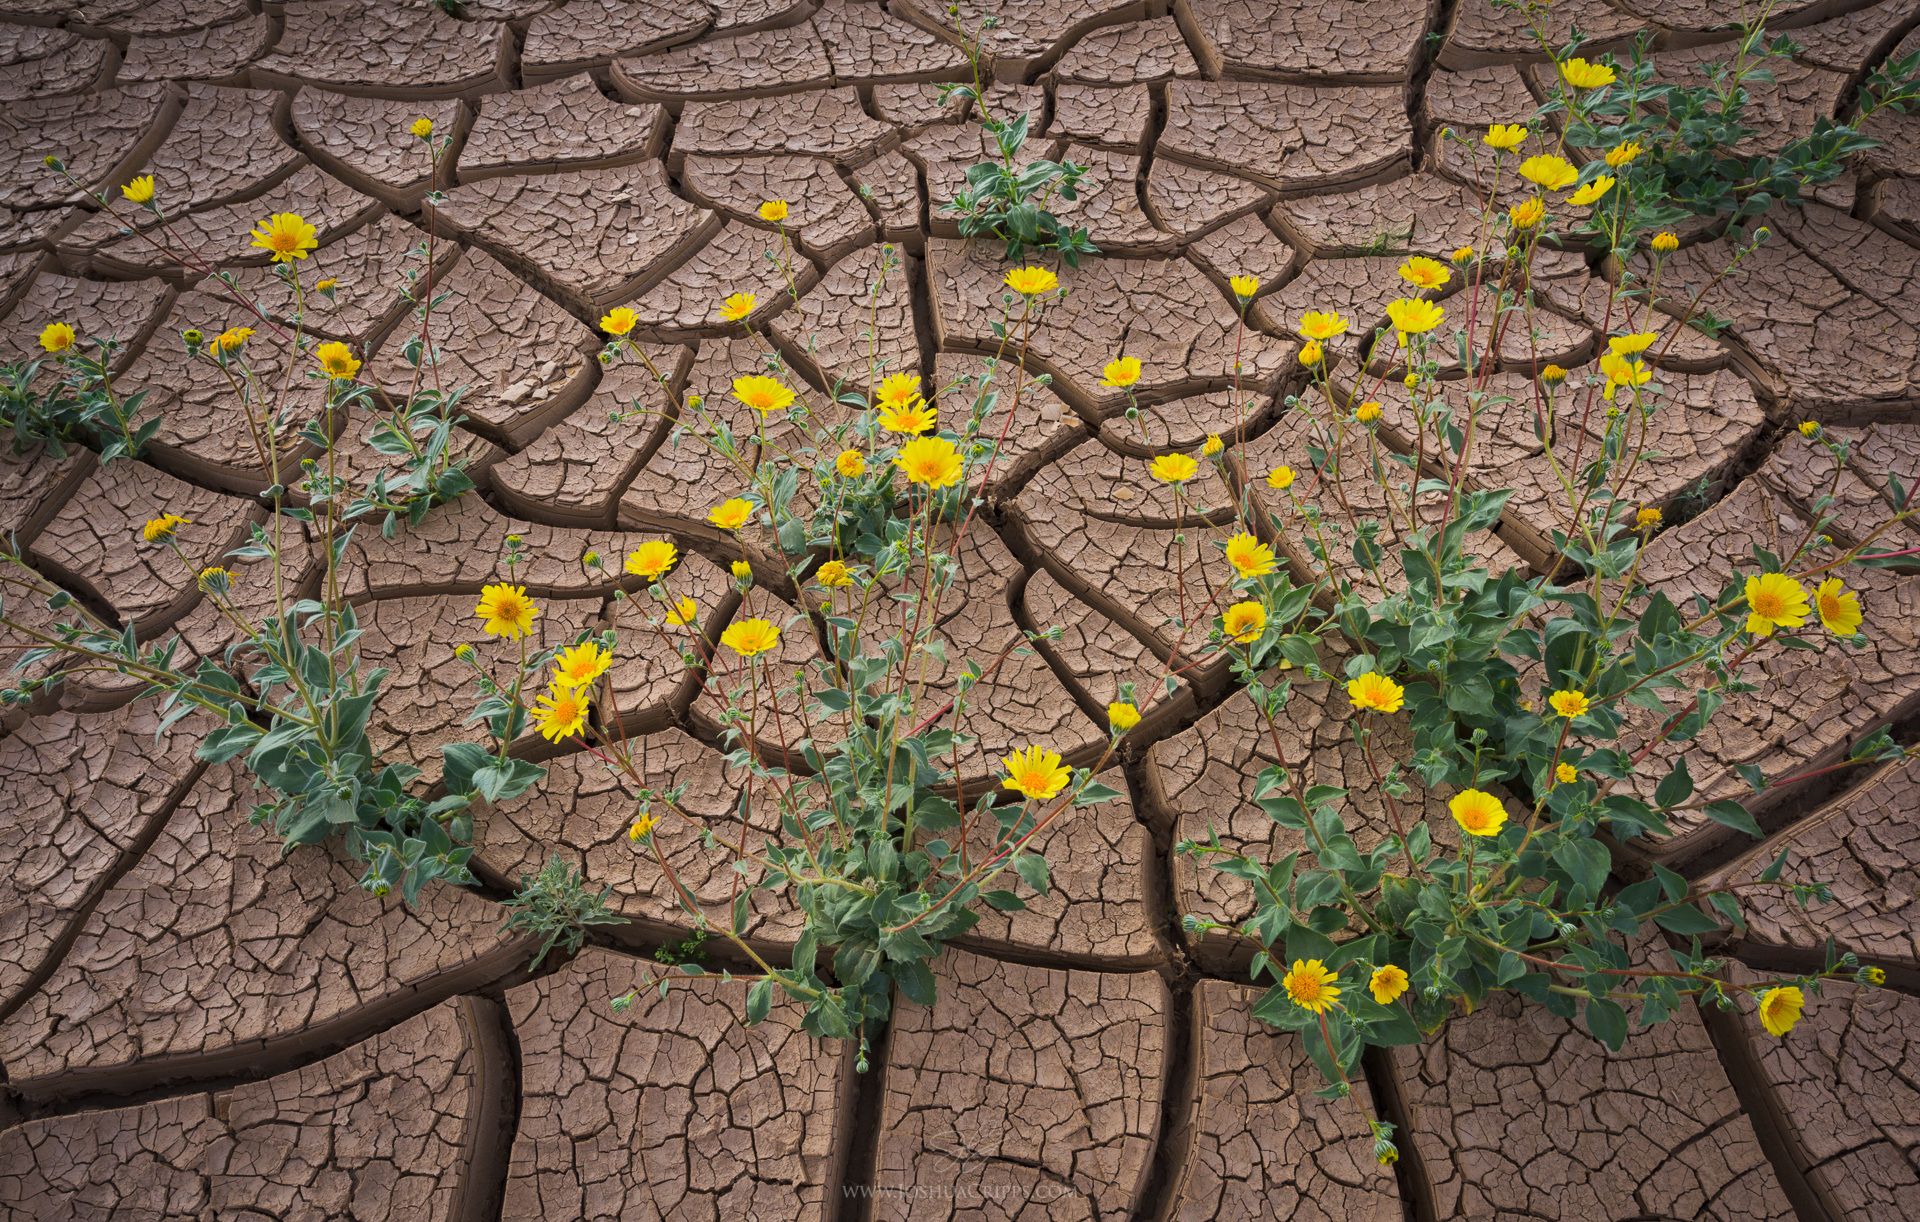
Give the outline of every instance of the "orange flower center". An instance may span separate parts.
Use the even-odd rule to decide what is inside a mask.
[[[1319,979],[1309,976],[1302,976],[1296,978],[1292,986],[1292,992],[1297,1001],[1304,1003],[1314,1002],[1320,999],[1323,987]]]
[[[1760,590],[1752,600],[1753,611],[1765,619],[1778,619],[1785,609],[1785,599],[1776,592],[1769,590]]]

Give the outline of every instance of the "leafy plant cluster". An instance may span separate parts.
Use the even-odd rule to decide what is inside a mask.
[[[253,245],[268,252],[290,306],[278,312],[246,296],[230,273],[214,273],[210,290],[244,310],[251,324],[212,334],[190,328],[178,337],[190,360],[209,363],[233,386],[235,414],[254,443],[272,513],[247,542],[210,567],[191,563],[178,542],[187,519],[157,505],[139,543],[172,553],[182,574],[235,629],[223,655],[185,664],[176,638],[142,645],[131,626],[115,628],[46,583],[17,550],[2,553],[7,598],[40,600],[56,619],[32,624],[0,612],[0,621],[35,644],[18,661],[25,675],[0,696],[17,703],[88,669],[137,675],[162,702],[162,730],[199,711],[219,720],[196,750],[207,761],[240,760],[271,798],[253,807],[250,819],[280,835],[288,852],[335,838],[366,867],[361,885],[378,896],[397,890],[409,904],[433,880],[471,885],[472,803],[522,794],[543,773],[504,750],[526,715],[498,701],[478,714],[500,738],[497,751],[449,743],[440,793],[424,790],[417,766],[383,760],[367,735],[387,672],[362,665],[358,649],[362,628],[340,589],[341,564],[358,521],[382,513],[384,534],[473,488],[450,444],[462,392],[429,385],[441,355],[428,339],[428,319],[443,297],[429,298],[417,268],[403,270],[400,290],[413,304],[419,330],[403,347],[414,381],[399,407],[384,411],[373,389],[356,378],[367,352],[351,344],[315,342],[304,330],[308,313],[335,309],[339,290],[332,280],[298,271],[314,245],[314,228],[296,213],[264,218]],[[41,337],[48,356],[0,370],[0,418],[13,429],[15,448],[39,443],[58,456],[73,444],[94,449],[103,464],[138,457],[163,421],[157,415],[137,424],[147,389],[123,395],[113,373],[120,346],[111,338],[83,338],[67,323],[55,323]],[[146,215],[127,218],[129,231],[184,267],[210,271],[214,264],[175,230],[150,177],[121,192]],[[367,447],[399,462],[359,483],[339,471],[343,422],[365,419]],[[271,583],[274,608],[265,618],[252,619],[236,605],[236,588],[247,580]],[[292,390],[319,384],[322,406],[310,419],[298,415]],[[413,129],[435,161],[445,145],[424,119]],[[312,588],[301,565],[311,546],[319,551],[325,570]],[[410,257],[432,266],[435,241],[431,232]],[[310,362],[296,380],[275,368],[281,362]],[[314,455],[294,465],[290,456],[301,443]],[[120,201],[99,194],[100,207],[116,214]]]
[[[1008,120],[993,114],[982,68],[982,47],[986,35],[999,26],[998,16],[986,14],[971,35],[961,30],[962,42],[973,68],[972,83],[939,87],[942,105],[955,99],[974,108],[982,131],[993,140],[999,157],[970,166],[965,172],[966,186],[941,210],[959,215],[958,226],[963,237],[990,237],[1005,242],[1006,259],[1021,260],[1031,251],[1057,254],[1069,267],[1077,267],[1082,255],[1098,253],[1087,228],[1067,225],[1048,207],[1054,197],[1075,202],[1088,169],[1070,161],[1056,162],[1046,158],[1020,163],[1033,116],[1030,110]]]

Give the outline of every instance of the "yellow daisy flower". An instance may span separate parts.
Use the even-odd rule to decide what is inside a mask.
[[[1294,961],[1290,970],[1282,979],[1281,987],[1295,1004],[1320,1015],[1335,1006],[1342,990],[1336,985],[1337,973],[1328,970],[1320,959]]]
[[[542,612],[527,596],[525,587],[505,584],[491,584],[483,587],[481,599],[474,612],[484,619],[483,630],[489,634],[517,639],[531,632],[534,618]]]
[[[665,540],[650,540],[643,543],[627,557],[624,566],[626,572],[651,580],[656,580],[672,568],[678,557],[677,549],[672,542]]]
[[[1072,771],[1064,766],[1058,754],[1039,746],[1030,746],[1024,751],[1014,753],[1002,762],[1009,775],[1002,783],[1002,787],[1017,792],[1029,799],[1046,800],[1054,797],[1071,781]]]
[[[1805,624],[1809,613],[1806,591],[1797,581],[1779,572],[1748,576],[1744,587],[1749,613],[1746,630],[1759,635],[1770,635],[1777,627],[1798,627]]]
[[[1830,633],[1839,636],[1852,636],[1857,634],[1864,620],[1857,594],[1847,591],[1839,578],[1827,578],[1816,587],[1814,602],[1822,623]]]
[[[1225,547],[1225,557],[1241,579],[1268,575],[1274,572],[1276,567],[1275,557],[1270,547],[1261,543],[1250,533],[1242,532],[1229,539]]]
[[[780,634],[779,629],[765,618],[752,618],[731,625],[722,634],[721,643],[744,657],[750,658],[774,649],[779,644]]]
[[[610,651],[592,642],[587,642],[561,651],[555,658],[552,684],[557,689],[569,689],[592,684],[610,667],[613,657]]]
[[[963,473],[963,465],[957,450],[953,443],[943,438],[923,438],[911,440],[901,447],[896,462],[910,482],[938,489],[951,486],[959,482]]]
[[[1783,986],[1768,990],[1762,997],[1759,1004],[1759,1015],[1766,1031],[1777,1038],[1784,1037],[1797,1023],[1801,1017],[1805,1002],[1803,991],[1795,986]]]
[[[1388,964],[1375,969],[1370,977],[1368,987],[1377,1004],[1389,1005],[1407,991],[1409,984],[1409,977],[1403,969],[1396,965]]]
[[[1404,688],[1389,677],[1376,671],[1368,671],[1348,681],[1347,690],[1349,701],[1355,708],[1390,713],[1398,712],[1404,704]]]
[[[1149,472],[1153,478],[1165,483],[1178,484],[1192,479],[1198,470],[1199,463],[1189,455],[1177,453],[1171,453],[1155,457],[1149,465]]]
[[[1496,836],[1506,823],[1506,814],[1498,798],[1489,793],[1475,789],[1466,789],[1449,801],[1449,810],[1458,825],[1469,834],[1486,837]]]
[[[770,412],[787,408],[794,400],[796,396],[794,392],[776,379],[762,375],[752,375],[735,379],[732,384],[732,393],[737,400],[764,416]]]
[[[1250,643],[1256,640],[1265,629],[1267,621],[1267,611],[1260,602],[1248,600],[1234,604],[1227,609],[1222,617],[1222,627],[1227,636],[1239,643]]]
[[[309,253],[317,247],[316,229],[297,213],[277,213],[271,215],[252,231],[252,246],[270,252],[272,262],[286,262],[307,258]]]
[[[736,530],[751,519],[753,508],[752,503],[744,498],[735,497],[729,499],[712,510],[707,517],[707,521],[718,528],[729,531]]]
[[[1057,287],[1058,279],[1054,273],[1042,267],[1020,267],[1007,272],[1004,281],[1007,287],[1029,298],[1049,291]]]

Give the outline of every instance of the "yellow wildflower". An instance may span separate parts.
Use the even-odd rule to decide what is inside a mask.
[[[1509,217],[1516,230],[1523,230],[1533,228],[1541,223],[1545,215],[1545,200],[1539,197],[1535,197],[1509,208]]]
[[[844,478],[857,478],[865,473],[866,463],[864,455],[857,449],[848,449],[843,451],[836,457],[835,464],[836,471]]]
[[[527,597],[525,587],[505,584],[490,584],[483,587],[481,600],[474,613],[484,619],[483,630],[490,634],[517,639],[531,632],[534,618],[540,614],[540,609]]]
[[[1383,411],[1382,406],[1379,402],[1370,400],[1359,405],[1355,412],[1356,419],[1362,424],[1370,424],[1378,420],[1381,416]]]
[[[138,204],[146,204],[154,198],[155,190],[155,181],[152,174],[133,178],[123,189],[123,196],[131,202]]]
[[[1651,243],[1653,250],[1662,255],[1671,253],[1678,249],[1679,241],[1677,235],[1669,231],[1663,231],[1653,238]]]
[[[1559,763],[1555,769],[1556,782],[1563,783],[1571,783],[1577,779],[1577,770],[1573,765],[1566,763]]]
[[[1198,469],[1197,461],[1186,454],[1170,453],[1156,457],[1150,464],[1149,471],[1153,478],[1165,483],[1174,484],[1182,483],[1194,477]]]
[[[612,652],[590,641],[561,651],[555,658],[553,684],[556,689],[570,689],[592,684],[609,668],[613,659]]]
[[[1759,1004],[1759,1015],[1766,1031],[1777,1038],[1784,1037],[1796,1024],[1801,1016],[1805,1002],[1803,991],[1795,986],[1783,986],[1768,990],[1762,997]]]
[[[1030,297],[1050,291],[1057,287],[1058,281],[1054,273],[1042,267],[1020,267],[1007,272],[1004,281],[1007,287],[1020,294]]]
[[[1002,762],[1009,775],[1002,783],[1002,787],[1017,792],[1029,799],[1044,800],[1053,798],[1071,781],[1072,771],[1064,766],[1059,754],[1038,746],[1029,746],[1025,751],[1013,753]]]
[[[698,613],[697,603],[691,597],[684,597],[671,605],[665,616],[668,623],[678,626],[685,626],[693,623]]]
[[[1464,266],[1471,263],[1476,255],[1472,246],[1462,246],[1451,253],[1451,261],[1457,266]]]
[[[778,645],[780,637],[779,629],[765,618],[751,618],[728,627],[722,634],[721,643],[742,656],[750,658],[771,650]]]
[[[1445,286],[1452,279],[1452,273],[1444,264],[1423,256],[1412,256],[1397,270],[1402,279],[1419,288],[1434,289]]]
[[[1499,800],[1492,794],[1475,789],[1466,789],[1449,801],[1449,810],[1458,825],[1469,834],[1489,837],[1497,835],[1506,822],[1506,814]]]
[[[1215,457],[1223,453],[1225,446],[1223,441],[1218,434],[1209,434],[1201,446],[1202,454],[1208,457]]]
[[[349,379],[355,376],[361,365],[348,346],[338,342],[331,342],[320,345],[314,355],[323,370],[333,379]]]
[[[1230,278],[1230,287],[1235,294],[1243,303],[1249,300],[1257,293],[1260,282],[1259,277],[1252,275],[1237,275]]]
[[[723,306],[718,313],[720,320],[728,322],[736,322],[746,318],[752,314],[757,304],[757,294],[750,292],[730,294],[724,299]]]
[[[1659,525],[1663,519],[1663,513],[1658,507],[1641,507],[1636,513],[1636,527],[1642,529]]]
[[[1770,573],[1750,576],[1746,579],[1745,594],[1749,612],[1746,629],[1755,634],[1768,635],[1777,627],[1798,627],[1805,624],[1809,611],[1805,589],[1798,582],[1784,574]]]
[[[633,330],[638,321],[638,314],[629,307],[615,307],[600,319],[599,324],[602,330],[616,337],[624,336]]]
[[[733,380],[732,393],[737,400],[764,416],[770,412],[787,408],[795,399],[795,393],[778,380],[762,375],[751,375]]]
[[[672,542],[665,540],[649,540],[644,542],[627,557],[624,566],[626,572],[651,580],[656,580],[672,568],[678,557],[677,549]]]
[[[539,733],[551,743],[578,734],[584,726],[589,706],[589,697],[579,689],[562,686],[556,682],[547,693],[537,698],[535,712]]]
[[[1398,999],[1409,987],[1409,978],[1406,972],[1397,965],[1387,964],[1375,969],[1369,980],[1369,989],[1378,1004],[1387,1005]]]
[[[1585,185],[1568,197],[1567,202],[1570,206],[1584,207],[1592,205],[1608,192],[1615,184],[1615,180],[1612,176],[1601,175]]]
[[[1309,340],[1301,349],[1298,355],[1299,362],[1305,367],[1312,368],[1320,364],[1325,356],[1321,343],[1316,340]]]
[[[1611,337],[1608,342],[1610,351],[1615,355],[1628,356],[1639,354],[1649,348],[1657,338],[1657,332],[1641,332]]]
[[[1542,380],[1551,386],[1564,382],[1568,375],[1568,371],[1558,365],[1550,364],[1541,369],[1540,376]]]
[[[1241,579],[1269,575],[1275,571],[1276,563],[1271,548],[1261,543],[1250,533],[1242,532],[1229,539],[1225,547],[1225,557]]]
[[[638,841],[652,831],[658,825],[658,819],[650,814],[644,814],[634,821],[630,826],[628,833],[630,841]]]
[[[1857,634],[1864,620],[1857,594],[1846,590],[1838,578],[1827,578],[1816,587],[1814,601],[1820,620],[1829,632],[1838,636],[1852,636]]]
[[[1320,959],[1294,961],[1290,970],[1282,979],[1282,987],[1294,1004],[1320,1015],[1335,1005],[1342,990],[1336,985],[1337,973],[1328,970]]]
[[[922,437],[910,441],[901,447],[896,462],[911,483],[922,484],[934,489],[946,488],[959,482],[963,474],[963,466],[959,453],[952,442],[940,437]]]
[[[213,595],[225,595],[233,586],[233,574],[224,567],[209,567],[204,569],[197,575],[196,586],[202,592]]]
[[[1389,677],[1376,671],[1368,671],[1348,681],[1346,686],[1349,701],[1355,708],[1390,713],[1398,712],[1404,704],[1404,688]]]
[[[895,373],[886,376],[875,390],[874,397],[876,403],[888,407],[910,408],[922,400],[919,377],[904,373]]]
[[[45,351],[52,353],[64,352],[72,347],[76,340],[76,333],[71,326],[63,322],[55,322],[47,325],[39,335],[39,343]]]
[[[1550,695],[1548,702],[1556,715],[1570,719],[1584,715],[1591,707],[1591,701],[1583,693],[1570,690],[1557,690]]]
[[[708,522],[723,530],[736,530],[751,518],[753,509],[752,503],[744,498],[735,497],[729,499],[713,509],[706,518]]]
[[[1602,355],[1599,364],[1601,372],[1607,376],[1610,386],[1638,386],[1652,379],[1652,371],[1639,363],[1610,352]]]
[[[1877,986],[1885,984],[1886,975],[1885,970],[1877,967],[1867,967],[1862,970],[1866,983]]]
[[[453,652],[455,657],[463,661],[472,662],[476,652],[471,644],[463,642],[454,647]]]
[[[1818,422],[1810,420],[1800,422],[1797,426],[1797,431],[1804,437],[1811,440],[1818,437],[1822,429]]]
[[[331,292],[338,288],[338,280],[334,278],[324,278],[316,282],[315,286],[316,290],[323,292]]]
[[[180,525],[191,524],[192,520],[172,513],[165,513],[161,517],[148,521],[142,528],[143,537],[148,542],[158,542],[172,540]]]
[[[1487,146],[1500,151],[1511,151],[1527,139],[1530,130],[1522,124],[1493,124],[1482,139]]]
[[[1613,69],[1604,65],[1591,64],[1582,58],[1570,58],[1559,65],[1560,74],[1567,84],[1577,89],[1590,89],[1612,84],[1616,79]]]
[[[1303,338],[1316,341],[1324,341],[1346,333],[1350,323],[1336,312],[1308,311],[1302,315],[1296,330]]]
[[[1530,157],[1522,162],[1518,170],[1520,176],[1548,190],[1557,190],[1565,188],[1578,180],[1578,171],[1570,162],[1556,155],[1542,154]]]
[[[787,201],[782,200],[771,200],[761,203],[758,209],[758,216],[764,221],[771,223],[781,222],[787,219],[789,210]]]
[[[1281,465],[1274,468],[1267,474],[1266,481],[1267,485],[1276,490],[1285,490],[1291,487],[1295,478],[1295,474],[1289,466]]]
[[[1222,618],[1222,626],[1225,633],[1236,642],[1249,643],[1257,639],[1264,630],[1267,622],[1267,611],[1261,603],[1249,600],[1234,604],[1227,609]]]
[[[821,565],[815,576],[820,584],[829,588],[843,588],[853,585],[854,579],[847,565],[838,560],[830,560]]]
[[[1103,369],[1104,378],[1100,385],[1117,388],[1127,388],[1137,383],[1142,373],[1142,362],[1136,357],[1122,356],[1106,364]]]
[[[1607,152],[1605,159],[1607,165],[1612,168],[1617,168],[1633,161],[1642,152],[1642,147],[1637,141],[1628,141],[1616,146]]]
[[[1139,723],[1141,719],[1141,714],[1132,702],[1111,702],[1108,707],[1110,724],[1113,730],[1123,733]]]
[[[1444,308],[1432,302],[1414,298],[1401,298],[1388,303],[1385,309],[1394,328],[1403,334],[1427,332],[1437,326],[1444,319]]]
[[[748,582],[752,576],[752,567],[745,559],[732,562],[730,566],[730,572],[737,581]]]
[[[888,431],[910,435],[917,435],[934,427],[937,421],[937,410],[930,405],[922,403],[915,405],[890,405],[883,408],[879,416],[880,426]]]
[[[230,352],[238,348],[246,342],[255,332],[253,328],[245,327],[232,327],[223,332],[216,338],[215,343],[222,352]]]
[[[252,246],[270,252],[272,262],[287,262],[308,257],[309,252],[317,247],[316,229],[297,213],[277,213],[272,215],[252,231]]]
[[[410,128],[411,133],[419,138],[425,139],[431,136],[434,126],[432,118],[422,117],[414,121]]]

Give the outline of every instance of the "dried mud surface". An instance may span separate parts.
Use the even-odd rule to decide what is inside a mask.
[[[480,490],[388,540],[363,529],[341,575],[391,692],[373,738],[437,778],[439,742],[462,735],[472,603],[518,534],[553,635],[622,630],[613,693],[649,778],[723,835],[761,834],[689,664],[618,557],[665,532],[688,554],[671,580],[710,637],[742,615],[800,613],[759,544],[750,607],[725,572],[742,547],[703,522],[731,468],[674,433],[689,400],[751,432],[725,390],[777,349],[794,379],[867,389],[869,360],[947,386],[993,351],[1002,260],[941,211],[985,149],[976,111],[938,92],[969,73],[958,33],[987,14],[988,106],[1033,112],[1031,152],[1089,166],[1088,189],[1058,208],[1096,241],[1016,376],[1037,423],[1010,436],[941,619],[929,690],[957,691],[960,663],[1059,627],[994,670],[959,771],[977,794],[1006,750],[1036,740],[1092,764],[1122,683],[1152,683],[1207,590],[1191,559],[1243,485],[1262,509],[1284,508],[1260,477],[1316,444],[1281,406],[1300,387],[1298,315],[1332,308],[1355,322],[1326,346],[1339,384],[1393,374],[1368,349],[1402,258],[1475,242],[1483,169],[1438,133],[1526,119],[1541,96],[1540,54],[1513,14],[1482,0],[1346,5],[1267,0],[907,0],[471,0],[457,17],[424,0],[0,0],[0,361],[26,356],[51,320],[113,342],[123,384],[150,384],[166,423],[138,464],[35,451],[0,456],[0,524],[45,579],[140,638],[219,660],[233,632],[139,524],[169,509],[189,566],[215,564],[261,520],[265,447],[294,464],[306,442],[251,434],[221,380],[182,358],[177,332],[246,322],[210,281],[156,251],[154,221],[110,218],[41,163],[57,153],[88,192],[154,174],[172,227],[287,324],[298,309],[247,234],[269,211],[303,212],[338,301],[304,306],[309,330],[368,347],[363,377],[390,403],[423,386],[469,386],[455,440]],[[1017,913],[992,912],[936,965],[938,1004],[900,1007],[871,1046],[810,1039],[789,1002],[744,1028],[744,985],[712,979],[652,988],[690,926],[659,864],[626,837],[630,805],[595,762],[530,736],[512,748],[551,767],[541,789],[476,819],[477,890],[374,898],[337,850],[278,851],[237,768],[196,761],[197,717],[164,731],[129,676],[70,671],[55,694],[0,715],[0,1222],[604,1219],[1008,1220],[1778,1219],[1865,1222],[1920,1215],[1920,1107],[1910,1047],[1920,1014],[1920,764],[1895,762],[1767,791],[1758,843],[1701,818],[1617,850],[1623,880],[1657,862],[1691,878],[1750,881],[1785,848],[1833,897],[1812,908],[1765,896],[1719,942],[1741,974],[1816,964],[1829,940],[1889,973],[1886,992],[1832,984],[1784,1041],[1744,1014],[1687,1011],[1613,1053],[1546,1009],[1503,996],[1418,1046],[1367,1059],[1355,1106],[1327,1101],[1300,1041],[1257,1022],[1242,940],[1181,932],[1185,914],[1230,923],[1251,910],[1248,886],[1172,852],[1194,838],[1283,855],[1300,845],[1251,803],[1258,772],[1282,761],[1320,784],[1372,788],[1334,685],[1299,680],[1277,736],[1219,668],[1187,670],[1100,778],[1123,796],[1049,832],[1054,888]],[[1669,515],[1640,572],[1678,601],[1814,530],[1857,543],[1920,478],[1920,119],[1877,116],[1875,147],[1724,279],[1725,242],[1690,231],[1653,304],[1667,407],[1632,494]],[[1920,712],[1920,575],[1894,568],[1862,581],[1865,646],[1815,655],[1771,648],[1705,736],[1653,750],[1652,777],[1684,750],[1702,799],[1737,794],[1744,766],[1778,777],[1823,768],[1882,726],[1907,743]],[[1516,488],[1499,525],[1470,544],[1495,566],[1552,564],[1557,484],[1525,405],[1546,362],[1588,375],[1610,331],[1605,263],[1573,246],[1542,257],[1535,313],[1506,331],[1474,484]],[[1754,94],[1754,153],[1811,130],[1885,56],[1920,50],[1917,0],[1795,0],[1772,10],[1802,49]],[[1688,81],[1730,49],[1731,0],[1556,0],[1547,25],[1611,48],[1648,31],[1660,80]],[[624,922],[537,969],[491,899],[554,854],[579,866]],[[683,820],[658,842],[693,901],[718,918],[736,879]],[[1217,433],[1244,441],[1245,467],[1203,471],[1178,506],[1145,465]],[[658,376],[595,362],[600,315],[626,305]],[[792,954],[794,914],[760,893],[749,908],[758,952]],[[1362,1111],[1402,1125],[1399,1168],[1369,1159]],[[1679,327],[1678,286],[1708,285],[1717,336]],[[421,371],[406,269],[437,299],[424,339],[443,359]],[[1409,452],[1406,401],[1387,377],[1379,442]],[[1101,367],[1120,353],[1142,360],[1138,421]],[[1790,428],[1812,417],[1853,447],[1842,468]],[[339,423],[349,464],[378,464],[363,412]],[[1443,793],[1417,792],[1398,809],[1448,837]],[[263,569],[234,562],[245,610],[267,607]],[[288,582],[312,590],[315,550],[293,538]],[[1357,839],[1385,837],[1391,813],[1362,799]],[[436,163],[406,128],[423,117],[448,141]],[[722,295],[758,294],[745,325],[717,317]],[[1242,327],[1228,278],[1262,278]],[[773,197],[792,205],[782,233],[756,214]],[[818,656],[802,623],[782,663]],[[1302,480],[1300,503],[1332,509],[1324,483]],[[1493,308],[1456,283],[1449,310]],[[762,253],[788,244],[792,286]]]

